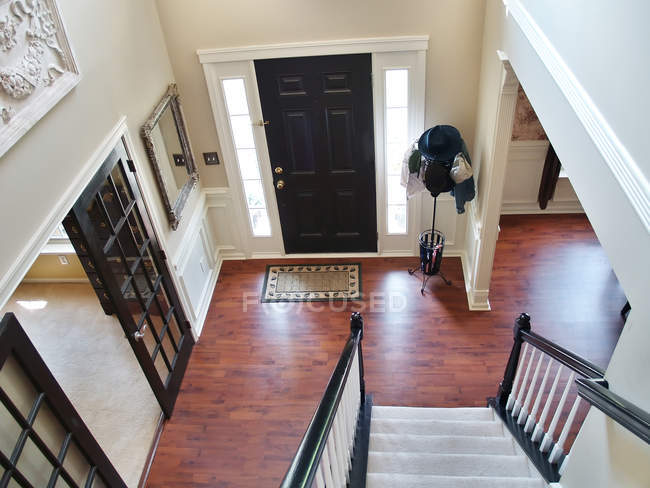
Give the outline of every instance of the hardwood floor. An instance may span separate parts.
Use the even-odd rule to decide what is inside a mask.
[[[426,296],[421,296],[419,280],[405,271],[418,261],[411,258],[314,260],[320,262],[362,262],[363,302],[349,303],[335,310],[322,303],[263,304],[258,302],[267,261],[233,261],[224,263],[200,340],[195,347],[173,417],[165,426],[149,479],[149,487],[273,487],[279,484],[319,400],[348,334],[350,312],[361,311],[365,321],[364,352],[367,391],[373,394],[375,405],[448,406],[484,406],[486,397],[495,395],[512,343],[512,323],[520,311],[530,312],[534,330],[602,366],[607,364],[623,325],[619,312],[626,299],[586,218],[581,215],[555,215],[547,216],[503,216],[490,297],[492,312],[468,312],[460,259],[444,258],[442,269],[454,284],[448,288],[438,277],[431,278]]]

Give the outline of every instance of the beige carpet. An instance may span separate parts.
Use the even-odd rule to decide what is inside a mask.
[[[300,302],[342,300],[361,300],[361,274],[360,263],[347,263],[345,264],[307,265],[271,265],[267,266],[261,302]]]
[[[129,488],[137,486],[155,431],[161,410],[116,318],[104,314],[90,284],[53,284],[21,284],[2,311],[14,313],[57,380]]]

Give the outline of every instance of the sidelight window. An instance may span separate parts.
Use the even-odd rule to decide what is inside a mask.
[[[407,205],[406,192],[400,183],[401,163],[408,144],[409,111],[408,106],[409,69],[386,69],[385,74],[385,125],[384,150],[386,157],[385,174],[387,202],[386,225],[389,234],[407,234]]]
[[[270,224],[260,171],[259,159],[257,155],[245,86],[244,78],[231,78],[221,80],[234,142],[239,170],[242,182],[253,235],[257,237],[271,236]]]

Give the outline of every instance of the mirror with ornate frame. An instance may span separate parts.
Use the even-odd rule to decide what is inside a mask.
[[[183,208],[190,193],[196,184],[199,177],[189,142],[176,85],[170,84],[167,91],[148,119],[142,127],[141,132],[147,154],[152,164],[171,227],[175,230],[178,226]]]

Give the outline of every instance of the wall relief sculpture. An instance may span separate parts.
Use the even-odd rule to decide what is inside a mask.
[[[0,157],[64,96],[79,82],[80,75],[69,44],[58,8],[55,0],[0,0]]]

